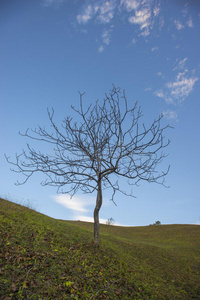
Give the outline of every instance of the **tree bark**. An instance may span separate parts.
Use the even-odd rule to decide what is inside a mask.
[[[96,205],[94,211],[94,242],[96,246],[99,246],[100,240],[99,234],[100,230],[99,217],[99,212],[102,205],[102,194],[101,179],[99,178],[98,184],[98,188],[96,201]]]

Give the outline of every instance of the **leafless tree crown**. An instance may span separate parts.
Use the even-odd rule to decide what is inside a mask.
[[[32,130],[27,129],[23,136],[42,142],[47,143],[52,146],[51,151],[46,154],[36,150],[27,143],[27,149],[22,151],[20,155],[16,154],[16,159],[13,163],[8,156],[8,161],[15,166],[15,171],[23,174],[25,177],[24,184],[35,172],[43,172],[46,176],[46,180],[41,183],[44,185],[56,186],[59,192],[66,192],[74,195],[79,189],[86,193],[90,193],[98,189],[99,179],[103,188],[112,188],[112,199],[114,202],[114,196],[117,191],[127,194],[120,186],[119,178],[124,177],[130,185],[136,184],[141,180],[163,184],[165,175],[169,172],[169,168],[164,172],[158,173],[157,166],[163,159],[166,155],[161,151],[169,144],[169,140],[165,141],[163,133],[169,126],[161,126],[162,115],[152,122],[152,123],[147,129],[140,121],[142,114],[141,110],[137,103],[129,109],[126,97],[125,92],[113,86],[112,90],[105,97],[102,105],[97,101],[93,106],[91,105],[86,109],[84,108],[83,99],[84,94],[80,94],[80,109],[72,108],[77,114],[77,123],[72,117],[67,116],[58,128],[54,121],[54,110],[48,110],[48,115],[52,128],[52,133],[40,126],[36,129]],[[129,196],[133,196],[131,191]],[[108,176],[112,174],[117,176]]]

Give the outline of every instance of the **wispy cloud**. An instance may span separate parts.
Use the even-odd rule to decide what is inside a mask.
[[[157,6],[156,6],[153,11],[154,15],[157,16],[158,16],[160,12],[160,8]]]
[[[177,60],[178,63],[176,65],[173,69],[173,71],[177,70],[181,70],[185,69],[185,64],[188,59],[186,56],[185,58],[179,61]]]
[[[170,94],[168,90],[166,88],[165,86],[165,88],[161,88],[161,89],[155,91],[154,94],[155,95],[159,98],[164,99],[167,104],[171,104],[174,103],[173,99]]]
[[[162,113],[165,118],[169,120],[179,121],[178,120],[177,112],[172,110],[165,110],[167,111],[163,111]]]
[[[45,7],[49,7],[53,5],[57,7],[62,5],[64,1],[65,0],[43,0],[42,5]]]
[[[179,102],[179,103],[185,100],[189,95],[192,91],[196,82],[198,81],[198,77],[192,76],[190,76],[184,73],[178,73],[174,81],[171,81],[166,84],[164,88],[155,91],[154,93],[157,97],[162,98],[168,103],[174,103]]]
[[[75,213],[79,212],[85,213],[89,211],[88,207],[95,204],[95,198],[93,197],[85,196],[73,196],[71,199],[70,195],[66,194],[62,194],[58,195],[52,196],[55,201],[68,209],[72,210]]]
[[[147,92],[152,90],[152,87],[148,87],[143,90]]]
[[[177,61],[177,63],[173,70],[176,74],[173,80],[166,82],[164,86],[160,89],[155,91],[154,93],[157,97],[162,98],[168,103],[179,103],[185,100],[193,90],[194,88],[195,83],[198,81],[198,77],[194,75],[195,71],[194,70],[190,71],[188,69],[186,66],[187,58]],[[161,77],[162,73],[157,74]],[[165,79],[165,76],[161,78]]]
[[[86,23],[93,18],[96,18],[99,22],[104,24],[109,23],[112,19],[114,15],[115,5],[116,7],[116,2],[115,0],[112,0],[108,1],[98,1],[94,3],[91,2],[91,3],[84,7],[81,13],[77,15],[77,20],[79,24],[83,23],[84,24]]]
[[[111,34],[111,30],[104,30],[103,34],[102,35],[102,40],[104,44],[109,45],[110,44]]]
[[[127,12],[134,12],[134,15],[130,16],[128,20],[131,24],[138,25],[140,29],[142,37],[147,37],[150,33],[153,27],[155,18],[159,15],[160,11],[160,8],[155,1],[147,0],[140,1],[130,0],[125,0],[121,1],[121,4]]]
[[[147,0],[100,0],[96,1],[88,0],[87,5],[82,7],[80,13],[76,16],[78,24],[86,24],[92,21],[105,25],[106,24],[112,24],[112,20],[114,19],[115,15],[119,16],[121,14],[126,13],[125,15],[129,23],[136,26],[137,29],[138,25],[140,30],[138,36],[142,36],[146,38],[150,33],[153,28],[154,23],[156,18],[160,15],[160,9],[159,4],[158,6],[159,1]],[[103,43],[108,45],[110,42],[111,32],[106,32],[107,36],[103,37]],[[106,48],[102,45],[98,51],[101,52]],[[164,25],[164,20],[162,20],[162,25],[160,28]]]
[[[89,216],[83,215],[75,215],[73,218],[73,220],[76,220],[88,222],[92,222],[92,223],[94,222],[94,218]],[[100,223],[102,224],[106,224],[107,220],[108,221],[107,219],[99,218]]]
[[[112,27],[113,29],[112,25],[109,29],[105,29],[103,32],[101,37],[103,45],[100,46],[98,50],[99,53],[101,53],[105,50],[105,46],[108,46],[110,44],[111,38]]]
[[[166,79],[166,75],[162,72],[160,71],[158,73],[157,71],[157,75],[163,80]]]
[[[102,53],[104,50],[104,46],[100,46],[98,50],[99,53]]]
[[[112,19],[114,15],[115,5],[116,7],[116,1],[112,0],[108,1],[106,1],[98,6],[98,20],[102,23],[109,23]]]
[[[153,52],[158,51],[160,49],[156,46],[154,47],[152,47],[151,50]]]
[[[134,37],[132,40],[133,41],[131,41],[134,46],[136,45],[137,41]]]
[[[160,16],[159,21],[159,30],[161,31],[165,23],[163,16]]]
[[[80,23],[83,23],[84,24],[88,22],[95,14],[95,10],[93,6],[92,5],[88,5],[81,14],[78,14],[77,19],[78,23],[82,24]]]
[[[193,22],[191,18],[187,21],[187,23],[188,27],[193,28],[194,26],[193,27]]]
[[[89,222],[94,222],[93,216],[93,212],[95,205],[96,200],[95,197],[87,195],[76,195],[71,198],[70,195],[66,194],[58,194],[60,195],[56,195],[52,196],[55,202],[56,202],[71,211],[70,219],[75,220],[77,220]],[[100,218],[100,223],[106,223],[107,219]],[[105,203],[104,206],[106,205]]]
[[[174,81],[169,82],[168,81],[167,86],[169,90],[171,98],[178,101],[179,102],[180,102],[184,101],[187,96],[192,92],[195,83],[198,79],[198,78],[193,76],[191,77],[186,74],[186,72],[179,72],[176,77]]]
[[[148,36],[150,33],[149,28],[151,24],[150,20],[151,14],[151,12],[149,8],[143,8],[145,9],[137,10],[135,11],[135,15],[130,17],[129,20],[130,23],[133,24],[138,24],[140,27],[141,32],[142,30],[142,35],[144,36]]]
[[[157,97],[161,98],[165,98],[165,95],[162,89],[158,89],[160,90],[156,90],[154,93]]]
[[[121,0],[120,2],[121,6],[122,6],[129,12],[133,10],[136,10],[140,4],[140,1],[136,0]]]
[[[178,20],[174,20],[174,23],[177,30],[180,30],[184,28],[184,25]]]

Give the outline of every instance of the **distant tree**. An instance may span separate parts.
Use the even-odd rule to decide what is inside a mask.
[[[161,222],[159,221],[155,221],[157,222],[153,223],[153,225],[161,225]]]
[[[162,115],[155,119],[148,128],[143,124],[139,125],[142,113],[140,108],[136,102],[132,108],[128,108],[125,92],[120,89],[113,86],[109,93],[105,97],[101,106],[98,100],[92,105],[85,109],[83,102],[83,94],[80,93],[80,105],[79,109],[71,108],[78,114],[75,122],[71,116],[66,116],[59,128],[54,121],[54,110],[48,110],[48,115],[52,129],[52,133],[39,125],[37,129],[31,130],[27,129],[25,133],[20,135],[49,145],[49,152],[45,154],[33,148],[28,144],[26,150],[22,150],[21,154],[16,154],[16,158],[14,162],[7,157],[7,161],[15,166],[14,171],[21,173],[25,176],[25,180],[19,184],[24,184],[35,173],[41,172],[46,176],[46,180],[41,182],[42,185],[56,186],[58,188],[57,192],[68,193],[72,196],[79,190],[85,193],[97,192],[96,205],[94,211],[94,241],[99,246],[99,212],[102,205],[102,189],[110,187],[112,191],[111,199],[114,203],[114,195],[118,192],[134,197],[132,191],[128,192],[120,187],[118,178],[124,177],[130,185],[136,185],[140,180],[144,181],[164,184],[164,177],[168,172],[170,167],[164,172],[158,172],[157,165],[161,163],[165,155],[161,150],[169,144],[169,140],[165,141],[163,133],[170,125],[161,126]]]
[[[161,225],[161,222],[160,221],[156,221],[155,224],[156,225]]]
[[[109,218],[106,222],[107,225],[113,225],[114,224],[114,220],[111,216],[111,218]]]

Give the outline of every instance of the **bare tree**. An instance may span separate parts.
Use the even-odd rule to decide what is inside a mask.
[[[54,110],[48,111],[48,115],[53,133],[40,126],[36,129],[32,130],[27,129],[23,136],[42,142],[47,143],[52,147],[48,154],[44,154],[34,149],[28,144],[26,151],[24,149],[20,155],[16,154],[16,162],[10,161],[10,157],[6,157],[9,163],[13,164],[15,167],[14,171],[21,173],[25,176],[25,180],[19,184],[25,183],[34,173],[41,172],[46,176],[46,180],[40,183],[44,185],[56,186],[61,193],[68,193],[72,196],[79,190],[85,193],[97,192],[96,205],[94,211],[94,241],[99,246],[99,212],[102,205],[102,189],[107,188],[112,188],[111,199],[115,204],[114,197],[117,191],[126,195],[133,196],[132,190],[128,193],[120,187],[119,178],[124,177],[130,185],[136,185],[141,180],[163,184],[165,175],[169,172],[169,168],[164,172],[158,172],[157,166],[163,159],[166,155],[161,151],[169,144],[169,140],[165,141],[163,133],[170,125],[161,126],[162,115],[152,122],[152,123],[147,129],[144,124],[140,124],[140,120],[142,116],[141,110],[137,103],[131,108],[128,108],[125,92],[120,89],[113,86],[109,94],[106,94],[101,106],[97,100],[93,106],[91,104],[85,111],[83,103],[83,94],[80,93],[80,105],[79,109],[71,108],[77,113],[79,122],[74,122],[73,117],[67,116],[63,121],[59,129],[54,121]]]
[[[113,225],[115,221],[112,217],[110,218],[106,221],[106,225]]]

